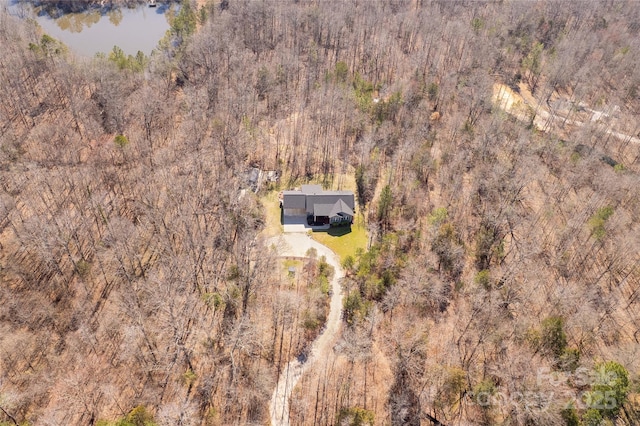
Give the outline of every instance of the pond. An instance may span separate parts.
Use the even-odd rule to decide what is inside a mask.
[[[57,17],[52,17],[41,9],[27,2],[12,1],[8,7],[8,12],[23,19],[34,18],[46,34],[61,41],[73,51],[80,55],[93,57],[96,53],[110,53],[115,45],[119,47],[127,54],[134,55],[141,50],[145,55],[149,55],[163,37],[170,26],[169,21],[170,17],[177,12],[179,5],[175,3],[158,3],[157,7],[151,7],[146,4],[141,4],[134,7],[92,9],[77,13],[60,13]]]

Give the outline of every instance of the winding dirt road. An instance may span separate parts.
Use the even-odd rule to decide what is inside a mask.
[[[511,88],[503,84],[495,84],[493,88],[493,101],[502,109],[522,121],[528,122],[531,119],[529,115],[532,110],[535,113],[533,123],[537,129],[546,132],[550,131],[553,124],[561,123],[562,127],[566,124],[579,127],[596,122],[604,113],[600,111],[589,110],[594,114],[590,122],[569,119],[566,115],[551,110],[546,106],[540,103],[527,91],[525,85],[521,84],[519,93],[514,92]],[[609,128],[605,125],[603,129],[604,133],[615,137],[623,141],[636,144],[640,144],[640,138],[632,135],[625,134]],[[599,124],[602,128],[603,124]]]
[[[288,233],[272,239],[270,243],[275,245],[280,256],[288,256],[305,257],[308,250],[313,247],[317,252],[318,257],[325,256],[327,262],[334,268],[335,272],[331,282],[332,294],[330,305],[330,310],[325,327],[321,333],[312,344],[309,355],[306,360],[292,359],[282,370],[270,402],[270,414],[272,426],[286,426],[290,425],[289,412],[289,402],[292,392],[303,373],[317,360],[327,358],[340,330],[343,298],[340,284],[340,280],[344,275],[338,258],[335,253],[325,246],[317,242],[305,233]]]

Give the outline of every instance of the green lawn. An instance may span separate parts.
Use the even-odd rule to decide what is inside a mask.
[[[350,255],[355,257],[356,249],[361,248],[366,251],[368,238],[362,215],[358,214],[354,223],[350,228],[342,227],[332,228],[327,231],[317,231],[311,232],[311,236],[317,241],[325,245],[335,252],[339,257],[341,261]]]

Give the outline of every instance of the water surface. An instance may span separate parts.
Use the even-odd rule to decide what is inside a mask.
[[[127,8],[92,10],[80,13],[66,13],[55,19],[45,14],[37,15],[31,4],[14,2],[9,5],[8,9],[11,14],[25,18],[33,17],[42,28],[44,32],[62,42],[77,53],[86,56],[93,56],[97,53],[108,53],[116,46],[120,47],[126,54],[135,55],[139,50],[148,56],[169,28],[168,16],[174,12],[177,5],[152,7],[141,5],[135,8]]]

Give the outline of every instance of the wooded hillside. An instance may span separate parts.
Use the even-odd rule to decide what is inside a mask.
[[[305,349],[323,322],[322,260],[304,263],[303,291],[293,288],[275,251],[262,237],[266,210],[252,191],[243,192],[249,166],[281,171],[280,190],[312,181],[329,185],[347,174],[355,177],[360,212],[364,212],[371,237],[370,250],[342,260],[346,272],[344,325],[331,357],[302,378],[291,402],[291,424],[494,425],[561,425],[638,424],[640,383],[640,199],[639,195],[640,11],[635,2],[471,2],[410,0],[280,1],[226,0],[204,6],[185,2],[153,56],[80,58],[28,22],[0,13],[0,424],[205,425],[269,423],[268,403],[282,365]]]

